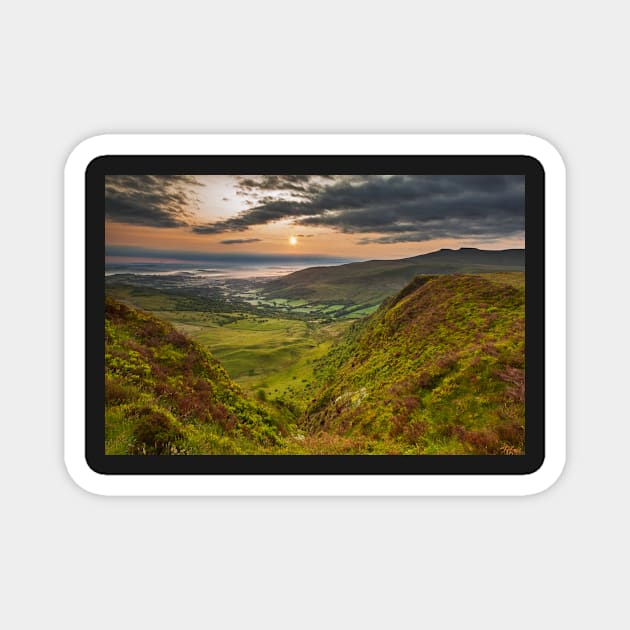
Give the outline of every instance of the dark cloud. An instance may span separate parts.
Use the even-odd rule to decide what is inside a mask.
[[[108,220],[130,224],[169,228],[189,225],[199,208],[199,202],[196,192],[196,188],[203,185],[193,176],[185,175],[107,175],[105,184],[106,214]]]
[[[239,179],[238,189],[243,192],[247,192],[265,190],[271,190],[276,191],[278,190],[304,192],[307,190],[307,185],[314,176],[310,175],[263,175],[265,176],[245,177]]]
[[[258,238],[249,238],[247,239],[229,239],[220,241],[220,244],[230,245],[237,244],[245,244],[250,243],[259,242],[262,240]]]
[[[289,219],[294,226],[321,227],[360,236],[358,243],[422,242],[438,238],[463,238],[489,241],[524,234],[524,180],[523,176],[421,175],[268,175],[236,176],[235,193],[241,196],[244,209],[237,215],[211,223],[200,224],[198,189],[203,184],[193,176],[118,175],[106,177],[106,215],[112,221],[157,227],[187,227],[197,234],[243,233],[252,227]],[[225,245],[255,242],[260,239],[235,238],[222,241]],[[309,238],[312,234],[300,234],[298,238]]]
[[[523,176],[415,175],[395,175],[391,176],[338,176],[323,183],[318,176],[269,176],[240,179],[241,193],[259,195],[254,206],[229,219],[192,228],[197,233],[218,233],[247,230],[251,227],[291,218],[295,225],[325,227],[351,234],[379,233],[378,237],[363,237],[358,243],[419,242],[439,238],[473,238],[481,240],[491,240],[509,236],[521,236],[524,232],[524,180]],[[289,198],[270,197],[268,191],[273,190],[277,193],[295,193],[297,188],[300,194]]]
[[[303,212],[301,210],[296,213],[296,207],[301,207],[305,205],[291,201],[279,200],[269,200],[262,204],[244,211],[231,218],[213,223],[204,225],[198,225],[193,227],[193,232],[204,234],[215,234],[227,232],[235,232],[247,230],[250,226],[266,224],[275,221],[284,219],[288,217],[300,216]]]

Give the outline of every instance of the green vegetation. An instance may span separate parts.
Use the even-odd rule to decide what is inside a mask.
[[[378,306],[339,295],[332,301],[315,303],[311,297],[261,298],[262,288],[248,286],[231,295],[184,295],[145,287],[108,286],[108,295],[153,312],[149,315],[108,297],[106,304],[106,452],[113,454],[227,454],[231,453],[286,454],[522,454],[524,447],[524,273],[504,271],[479,275],[420,275]]]
[[[106,386],[106,454],[161,454],[248,453],[266,452],[280,442],[280,435],[287,430],[264,408],[246,398],[221,365],[204,349],[165,323],[148,314],[139,312],[109,298],[106,302],[105,336]]]
[[[158,318],[169,322],[177,329],[210,351],[220,361],[232,378],[250,395],[262,389],[271,401],[276,398],[289,398],[300,408],[304,408],[301,398],[314,379],[313,370],[315,361],[325,355],[351,322],[345,321],[322,323],[278,317],[260,317],[250,313],[213,313],[197,311],[158,311],[151,313]]]
[[[376,260],[325,267],[310,267],[274,280],[266,288],[266,295],[278,301],[279,298],[300,299],[316,304],[334,304],[375,306],[404,287],[417,275],[428,274],[478,273],[524,271],[524,250],[519,249],[498,251],[488,251],[471,248],[464,248],[457,250],[444,249],[436,252],[398,260]]]
[[[345,339],[321,362],[320,369],[324,383],[308,407],[301,426],[312,435],[335,435],[353,438],[379,440],[379,448],[392,453],[425,454],[521,454],[524,447],[524,299],[523,274],[491,274],[482,276],[452,275],[418,277],[396,296],[387,300],[375,314],[353,325]]]
[[[184,295],[180,292],[176,292],[116,283],[107,287],[107,295],[120,301],[130,303],[146,311],[177,310],[193,311],[197,310],[210,311],[219,310],[225,306],[224,301],[213,300],[193,295]]]

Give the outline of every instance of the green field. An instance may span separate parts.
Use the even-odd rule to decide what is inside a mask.
[[[298,404],[314,379],[313,367],[314,361],[324,356],[349,325],[349,321],[340,321],[324,324],[292,319],[259,317],[250,313],[212,313],[196,311],[166,311],[153,311],[154,316],[174,324],[175,328],[208,349],[219,359],[233,379],[246,390],[258,394],[262,390],[266,398],[276,398],[289,397]]]
[[[176,329],[198,342],[220,360],[232,378],[251,395],[270,401],[280,400],[301,413],[315,387],[316,376],[314,372],[315,362],[325,356],[352,322],[376,310],[377,305],[351,304],[311,303],[303,299],[274,298],[265,300],[257,289],[231,295],[237,301],[227,302],[165,292],[150,288],[116,285],[108,287],[108,295],[129,305],[149,312],[161,319],[174,325]]]

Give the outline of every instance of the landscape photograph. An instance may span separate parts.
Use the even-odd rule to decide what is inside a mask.
[[[106,175],[105,182],[105,449],[106,455],[525,455],[525,177],[515,175],[157,175]]]

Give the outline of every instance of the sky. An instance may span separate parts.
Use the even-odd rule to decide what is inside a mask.
[[[249,256],[326,257],[355,259],[388,259],[412,256],[444,248],[477,247],[484,249],[524,248],[524,176],[491,175],[107,175],[106,180],[106,252],[109,257],[141,258],[154,260],[196,258],[205,254],[225,258]]]

